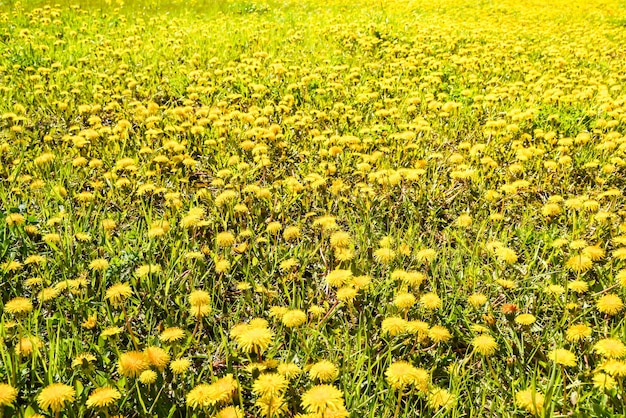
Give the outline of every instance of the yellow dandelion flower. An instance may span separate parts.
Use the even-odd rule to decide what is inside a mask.
[[[583,254],[579,254],[571,257],[566,261],[565,266],[566,268],[575,272],[579,273],[587,271],[593,267],[593,263],[592,259]]]
[[[449,340],[451,336],[450,332],[443,326],[436,325],[431,327],[428,333],[428,337],[435,343],[445,342]]]
[[[544,400],[544,396],[539,392],[533,389],[526,389],[516,393],[516,405],[532,414],[540,414],[543,410]]]
[[[577,365],[577,359],[575,354],[570,351],[566,349],[556,349],[548,352],[548,358],[554,362],[559,365],[572,367]]]
[[[381,328],[383,333],[387,333],[392,336],[395,336],[403,333],[408,332],[408,321],[402,318],[398,317],[390,317],[386,318],[382,321]]]
[[[60,383],[54,383],[44,388],[37,397],[37,402],[40,408],[44,410],[50,410],[55,413],[59,412],[70,403],[74,402],[75,395],[75,391],[73,387]]]
[[[351,279],[353,275],[352,271],[348,270],[341,269],[337,269],[328,273],[325,278],[325,282],[332,287],[340,287],[347,283]]]
[[[578,294],[585,293],[588,289],[589,287],[587,282],[580,280],[575,280],[568,283],[568,288],[573,291],[573,292]]]
[[[374,258],[378,263],[385,264],[389,264],[396,257],[396,253],[393,249],[385,247],[382,247],[373,252]]]
[[[488,299],[485,295],[478,293],[474,293],[468,297],[468,303],[474,307],[477,308],[485,305]]]
[[[496,341],[492,336],[486,334],[482,334],[472,339],[472,345],[475,351],[483,355],[488,356],[494,354],[497,349],[498,349],[498,345]]]
[[[602,260],[605,256],[605,250],[601,248],[602,247],[595,245],[597,246],[588,246],[584,248],[583,247],[582,254],[584,255],[593,261],[598,261]]]
[[[282,363],[277,366],[277,372],[282,375],[287,379],[292,379],[300,375],[302,372],[301,368],[297,364],[293,363]]]
[[[336,248],[344,248],[348,247],[351,243],[351,235],[344,231],[336,231],[331,234],[330,239],[330,243],[331,247]]]
[[[4,383],[0,383],[0,408],[5,406],[12,405],[15,400],[16,400],[18,392],[14,387],[8,384]]]
[[[358,291],[355,287],[349,286],[344,286],[337,290],[337,295],[336,293],[337,300],[345,302],[352,302],[356,297],[358,293]]]
[[[248,325],[241,333],[234,335],[238,348],[245,352],[250,353],[254,352],[259,354],[265,351],[273,341],[274,337],[274,334],[269,328],[252,326]]]
[[[163,330],[159,336],[159,340],[163,342],[170,343],[176,342],[180,340],[184,337],[185,333],[181,328],[177,327],[171,327]]]
[[[437,254],[437,253],[434,249],[426,248],[418,251],[417,252],[415,256],[417,261],[423,263],[428,263],[433,261]]]
[[[609,358],[620,358],[626,356],[626,346],[620,340],[613,338],[606,338],[598,341],[593,347],[593,351],[604,357]]]
[[[408,386],[414,386],[418,390],[424,392],[427,390],[430,377],[426,370],[416,367],[405,361],[398,361],[392,363],[386,370],[385,375],[387,382],[395,389],[402,389]]]
[[[178,375],[184,374],[191,366],[191,361],[187,358],[181,358],[174,360],[171,362],[169,367],[173,374]]]
[[[603,362],[600,368],[601,369],[610,375],[614,377],[622,377],[626,376],[626,362],[622,360],[610,359]]]
[[[23,297],[17,297],[8,301],[4,306],[4,311],[10,314],[17,315],[23,315],[27,314],[31,312],[33,308],[32,302],[28,299]]]
[[[284,376],[278,373],[267,373],[265,374],[261,374],[252,386],[252,392],[259,397],[267,397],[274,398],[282,395],[288,386],[288,381]]]
[[[600,312],[609,315],[615,315],[623,309],[623,303],[621,299],[618,295],[614,294],[608,294],[600,297],[596,302],[596,306]]]
[[[295,310],[290,310],[285,313],[282,317],[282,322],[286,327],[291,328],[299,326],[305,323],[307,319],[306,313],[298,309],[293,309]]]
[[[272,418],[274,417],[277,418],[284,416],[288,410],[288,406],[287,402],[282,395],[275,397],[261,397],[256,400],[255,405],[259,410],[261,415],[265,417]]]
[[[516,323],[527,326],[532,324],[536,321],[536,317],[534,315],[526,313],[527,314],[521,314],[516,317],[515,320]]]
[[[427,401],[428,405],[433,409],[437,410],[440,409],[448,409],[455,405],[456,397],[447,390],[442,388],[435,388],[428,392]]]
[[[108,288],[104,297],[109,300],[113,306],[119,306],[129,297],[133,294],[132,289],[129,284],[125,283],[118,283]]]
[[[420,301],[420,302],[426,309],[433,310],[438,309],[442,306],[442,302],[438,295],[432,292],[430,292],[421,296]]]
[[[235,240],[235,236],[231,233],[226,231],[225,232],[221,232],[217,234],[216,239],[217,245],[221,247],[230,247],[234,244]]]
[[[576,324],[569,327],[566,331],[566,339],[571,342],[576,342],[581,341],[591,336],[592,329],[588,325],[584,324]]]
[[[334,381],[339,375],[339,371],[334,364],[327,360],[321,360],[311,366],[308,373],[312,379],[315,379],[323,383],[328,382]]]
[[[232,406],[228,406],[218,411],[214,418],[244,418],[244,414],[242,410],[238,407]]]
[[[155,371],[151,370],[146,370],[141,373],[139,377],[139,381],[143,384],[148,385],[155,383],[157,379],[157,374]]]
[[[102,408],[111,406],[114,402],[122,397],[121,393],[116,389],[109,386],[105,386],[93,390],[89,396],[86,402],[86,406],[90,408]]]
[[[209,304],[211,301],[211,297],[209,293],[205,291],[201,290],[193,290],[189,295],[189,302],[192,307],[195,307]]]
[[[333,386],[329,385],[319,385],[311,388],[304,393],[301,398],[301,405],[308,413],[321,414],[344,409],[344,402],[342,392]]]
[[[416,303],[416,299],[414,295],[410,293],[406,292],[401,292],[396,295],[393,301],[394,305],[401,309],[408,309],[412,307]]]
[[[211,384],[200,384],[193,388],[186,396],[186,404],[192,408],[199,408],[201,409],[216,405],[216,404],[225,402],[231,399],[238,388],[238,384],[230,374],[222,378]]]
[[[118,361],[117,368],[119,374],[126,377],[136,377],[149,368],[150,364],[145,353],[136,351],[131,351],[120,354]]]
[[[154,367],[161,371],[165,369],[170,360],[170,356],[162,347],[151,346],[144,349],[144,353],[149,364]]]
[[[594,387],[603,390],[609,390],[613,389],[617,387],[617,382],[614,378],[607,374],[600,372],[596,372],[593,376],[592,380]]]

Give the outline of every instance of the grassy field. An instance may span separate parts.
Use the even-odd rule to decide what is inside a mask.
[[[611,0],[447,1],[150,1],[60,2],[0,0],[0,417],[295,417],[302,418],[612,416],[626,415],[626,324],[624,304],[626,289],[626,4]]]

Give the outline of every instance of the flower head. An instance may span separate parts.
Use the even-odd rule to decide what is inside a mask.
[[[483,355],[488,356],[493,354],[498,349],[498,345],[495,339],[491,336],[487,334],[482,334],[472,339],[472,345],[475,351]]]
[[[322,414],[328,411],[335,411],[344,409],[343,393],[333,386],[329,385],[318,385],[310,389],[303,394],[301,398],[301,403],[303,407],[307,412],[312,413]]]
[[[75,392],[73,387],[60,383],[54,383],[44,388],[37,397],[37,402],[40,408],[44,410],[50,410],[55,413],[61,411],[69,403],[74,402]]]
[[[540,393],[533,389],[526,389],[521,391],[516,394],[516,405],[524,409],[532,414],[536,414],[540,413],[543,409],[544,400],[544,396]]]
[[[408,386],[414,386],[419,390],[423,392],[427,390],[429,379],[429,375],[426,370],[416,367],[405,361],[399,361],[391,364],[386,370],[385,375],[387,381],[394,389],[402,389]]]
[[[90,395],[86,402],[87,407],[92,408],[100,408],[107,407],[114,403],[117,400],[121,398],[121,393],[116,389],[109,386],[98,388],[93,390]]]
[[[14,387],[8,384],[4,383],[0,383],[0,408],[5,406],[10,405],[14,402],[17,396],[18,392]]]

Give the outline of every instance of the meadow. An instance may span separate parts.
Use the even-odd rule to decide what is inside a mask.
[[[0,417],[214,417],[323,418],[623,416],[626,412],[626,199],[626,2],[613,0],[497,1],[180,0],[82,1],[0,0]]]

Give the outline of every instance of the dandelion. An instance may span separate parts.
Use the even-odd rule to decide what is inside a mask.
[[[429,263],[433,261],[437,254],[438,253],[434,250],[429,248],[424,248],[426,249],[419,250],[416,254],[415,256],[417,260],[418,261],[422,263]]]
[[[337,290],[337,295],[336,293],[337,300],[345,302],[352,302],[356,297],[358,293],[358,291],[355,287],[349,286],[345,286]]]
[[[143,384],[148,385],[155,383],[157,379],[157,373],[152,370],[146,370],[141,373],[139,377],[139,381]]]
[[[192,307],[196,307],[209,304],[211,301],[211,297],[209,293],[205,291],[201,290],[193,290],[189,295],[189,302]]]
[[[287,387],[288,383],[287,379],[282,375],[278,373],[267,373],[259,376],[253,385],[252,390],[254,394],[260,397],[267,397],[274,398],[282,395]]]
[[[244,418],[244,414],[242,410],[238,407],[232,406],[228,406],[218,411],[214,418]]]
[[[231,333],[234,337],[239,348],[240,349],[245,352],[250,353],[254,352],[260,355],[266,350],[273,341],[274,337],[274,333],[269,329],[264,326],[257,326],[247,325],[241,332]]]
[[[191,361],[187,358],[181,358],[172,361],[169,367],[173,374],[178,375],[184,374],[189,369],[191,365]]]
[[[119,306],[129,297],[133,294],[132,288],[126,283],[118,283],[108,288],[104,297],[109,300],[113,306]]]
[[[577,359],[574,353],[566,349],[556,349],[548,352],[548,357],[557,364],[559,365],[572,367],[577,365]]]
[[[150,365],[160,370],[164,370],[168,363],[170,359],[170,355],[163,349],[159,347],[151,346],[152,347],[147,347],[144,351],[146,358]]]
[[[408,332],[408,322],[402,318],[398,317],[389,317],[391,318],[386,318],[382,321],[381,328],[383,333],[387,333],[391,336],[395,336],[403,333]]]
[[[0,383],[0,408],[5,406],[12,405],[15,400],[16,400],[18,392],[14,387],[8,384],[4,383]]]
[[[216,241],[218,246],[223,247],[230,247],[234,244],[235,240],[235,236],[231,233],[226,231],[227,232],[220,232],[216,237]]]
[[[331,412],[344,409],[344,405],[343,394],[336,387],[329,385],[319,385],[311,388],[304,393],[301,398],[301,402],[302,406],[307,412],[315,414],[323,414],[328,411]]]
[[[351,239],[350,235],[346,232],[342,231],[336,231],[331,234],[330,239],[330,243],[331,247],[336,248],[343,248],[348,247],[351,243]]]
[[[395,389],[403,389],[408,386],[415,386],[419,391],[426,392],[430,378],[428,373],[425,369],[418,368],[405,361],[398,361],[391,364],[386,370],[385,375],[387,382]]]
[[[623,309],[623,303],[621,299],[618,295],[614,294],[608,294],[600,297],[596,302],[596,306],[599,311],[607,315],[615,315]]]
[[[520,314],[515,318],[515,322],[521,325],[527,326],[532,324],[536,321],[536,317],[534,315],[530,314]]]
[[[411,294],[406,292],[402,292],[402,293],[397,294],[393,301],[394,305],[395,305],[399,308],[405,310],[410,308],[416,303],[416,299],[414,295]]]
[[[565,265],[567,269],[571,270],[577,273],[581,273],[587,271],[593,267],[593,263],[592,259],[582,254],[580,254],[572,257],[567,260]]]
[[[102,271],[107,269],[109,265],[109,263],[106,259],[100,258],[99,259],[95,259],[90,262],[89,267],[91,269],[95,271]]]
[[[374,259],[378,262],[382,264],[389,264],[396,257],[396,253],[393,249],[384,247],[382,248],[377,249],[379,250],[374,251]]]
[[[293,363],[280,363],[277,368],[277,372],[282,375],[287,379],[292,379],[300,375],[302,372],[301,368],[297,364]]]
[[[491,335],[483,334],[476,337],[472,340],[472,345],[475,351],[483,355],[488,356],[493,355],[498,348],[498,345],[495,339]]]
[[[173,343],[179,341],[184,337],[185,333],[181,328],[177,327],[171,327],[163,330],[160,335],[159,338],[160,341],[168,343]]]
[[[298,309],[290,310],[285,313],[282,317],[282,322],[285,326],[289,328],[293,328],[301,325],[305,323],[307,319],[306,314],[302,311]]]
[[[495,252],[496,258],[500,261],[504,263],[512,264],[518,261],[518,257],[517,253],[513,250],[509,248],[505,247],[500,247],[495,250]]]
[[[111,406],[114,402],[122,397],[121,393],[116,389],[110,386],[106,386],[100,388],[94,389],[89,396],[86,402],[86,406],[90,408],[103,408]]]
[[[426,309],[433,310],[438,309],[442,306],[442,302],[438,295],[432,292],[430,292],[425,294],[420,298],[420,302]]]
[[[571,290],[575,293],[579,294],[584,293],[588,290],[589,286],[588,286],[587,282],[580,280],[575,280],[570,282],[569,282],[568,286],[570,290]]]
[[[428,393],[427,402],[430,407],[435,410],[442,409],[446,409],[450,408],[454,405],[455,401],[455,396],[445,389],[441,388],[435,388]]]
[[[70,403],[74,402],[75,394],[75,390],[70,386],[60,383],[54,383],[44,388],[37,397],[37,402],[40,408],[44,410],[50,410],[55,413],[59,412]]]
[[[334,381],[338,376],[339,372],[336,366],[331,362],[326,360],[322,360],[312,365],[308,372],[311,378],[319,381],[323,383],[328,382]]]
[[[609,358],[620,358],[626,356],[626,346],[620,340],[613,338],[606,338],[598,341],[593,347],[593,351],[604,357]]]
[[[588,325],[584,324],[576,324],[569,327],[566,331],[566,339],[571,342],[578,342],[586,339],[591,336],[591,329]]]
[[[477,308],[485,305],[488,299],[485,295],[478,293],[474,293],[468,297],[468,303],[474,307]]]
[[[260,410],[260,414],[265,417],[277,417],[275,418],[282,417],[288,410],[288,406],[283,396],[279,396],[277,397],[261,397],[256,400],[255,405]]]
[[[592,378],[592,382],[595,387],[602,390],[609,390],[613,389],[617,387],[617,382],[614,378],[607,374],[600,372],[595,372]]]
[[[515,397],[517,406],[524,409],[532,414],[540,414],[543,410],[544,400],[544,396],[536,390],[532,389],[527,389],[517,392]]]
[[[4,311],[10,314],[17,315],[23,315],[27,314],[31,312],[33,308],[32,302],[28,299],[23,297],[17,297],[8,301],[4,306]]]
[[[450,332],[444,326],[435,325],[428,330],[428,337],[435,343],[445,342],[449,340],[451,336]]]
[[[203,409],[230,400],[233,396],[238,387],[236,380],[229,374],[222,378],[211,384],[200,384],[193,388],[186,396],[186,402],[189,407],[196,409],[196,408]]]
[[[328,285],[332,287],[340,287],[347,283],[350,278],[351,280],[353,273],[349,270],[337,269],[330,272],[326,275],[325,280]]]
[[[145,353],[136,351],[131,351],[129,352],[121,353],[118,360],[117,369],[119,374],[126,377],[136,377],[149,368],[150,364],[148,359]]]
[[[283,238],[287,241],[293,241],[299,238],[300,238],[301,234],[300,228],[296,226],[288,226],[283,232]]]

